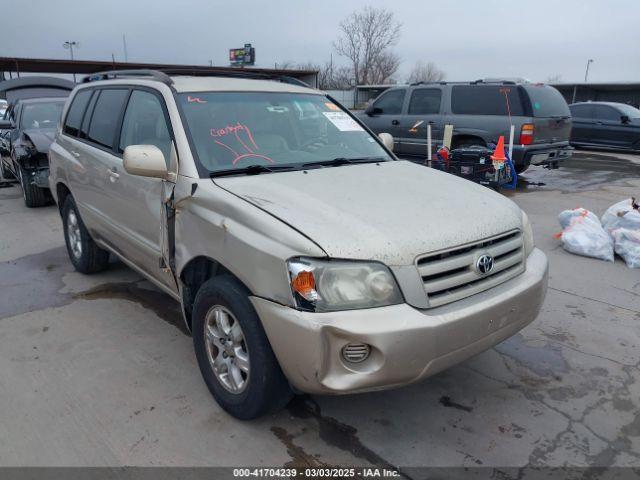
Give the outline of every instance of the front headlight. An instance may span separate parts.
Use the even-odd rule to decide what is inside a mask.
[[[287,262],[290,278],[292,291],[297,307],[304,310],[322,312],[368,308],[398,304],[403,302],[403,298],[395,279],[388,268],[382,263],[338,260],[323,260],[307,258],[294,258]]]
[[[524,211],[522,211],[523,234],[525,253],[527,258],[534,249],[534,242],[532,228],[528,217]]]

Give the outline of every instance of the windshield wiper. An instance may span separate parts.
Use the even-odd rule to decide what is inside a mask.
[[[329,167],[354,164],[367,163],[378,163],[382,161],[387,161],[382,157],[369,157],[353,158],[339,157],[329,160],[318,161],[303,163],[301,166],[302,168],[331,166]]]
[[[280,171],[287,171],[298,170],[294,165],[266,165],[255,164],[244,167],[225,169],[214,171],[210,173],[210,178],[237,175],[257,175],[263,173],[270,173]]]

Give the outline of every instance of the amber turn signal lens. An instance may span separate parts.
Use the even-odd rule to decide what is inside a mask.
[[[307,299],[311,299],[315,292],[315,279],[312,271],[300,271],[292,280],[291,284],[294,291],[300,294],[303,298]]]

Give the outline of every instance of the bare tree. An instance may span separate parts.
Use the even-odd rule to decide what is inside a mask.
[[[284,70],[291,69],[296,69],[298,68],[296,62],[289,60],[283,60],[285,61],[277,62],[275,64],[275,68]]]
[[[379,84],[394,83],[393,76],[396,72],[400,64],[400,58],[395,52],[387,51],[379,55],[375,60],[372,66],[369,79],[369,83],[374,84]]]
[[[546,82],[547,83],[549,84],[558,83],[561,81],[562,77],[562,75],[560,74],[554,74],[547,77]]]
[[[399,40],[401,24],[395,21],[393,13],[385,9],[379,9],[368,6],[360,11],[355,11],[340,23],[340,36],[334,44],[336,51],[349,60],[356,85],[371,83],[374,77],[384,74],[387,78],[394,74],[399,64],[398,57],[391,58],[389,50]]]
[[[417,61],[408,78],[409,83],[425,82],[423,83],[432,82],[438,82],[443,81],[446,77],[446,73],[438,68],[434,62],[429,62],[425,63],[421,61]]]

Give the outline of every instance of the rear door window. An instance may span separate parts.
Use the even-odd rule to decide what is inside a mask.
[[[377,99],[374,104],[374,108],[378,108],[382,110],[382,114],[401,114],[406,92],[406,89],[395,89],[383,93],[382,96]]]
[[[516,85],[454,85],[452,88],[451,109],[453,114],[486,115],[504,115],[521,116],[525,115],[525,111],[520,88]]]
[[[441,89],[435,89],[419,88],[421,89],[416,89],[412,92],[409,107],[408,114],[413,115],[436,114],[440,112],[441,94]]]
[[[556,89],[550,86],[541,84],[539,85],[528,85],[524,87],[529,97],[534,117],[567,117],[571,115],[569,108],[562,94]]]
[[[593,118],[593,106],[589,104],[580,104],[578,105],[573,105],[569,107],[572,117],[576,118],[589,119]]]
[[[123,108],[129,92],[127,89],[102,89],[96,102],[91,119],[88,134],[88,140],[101,146],[107,148],[113,148],[115,137],[118,130],[118,125],[121,114]]]
[[[77,136],[79,132],[84,113],[90,98],[93,91],[89,89],[87,90],[83,90],[77,93],[73,99],[66,117],[63,132],[72,136]]]
[[[606,105],[594,105],[594,116],[597,120],[610,121],[620,121],[621,114],[614,108]]]

